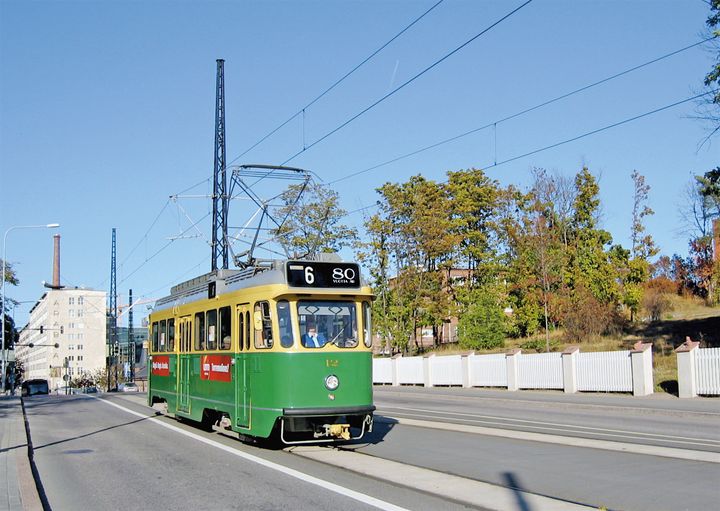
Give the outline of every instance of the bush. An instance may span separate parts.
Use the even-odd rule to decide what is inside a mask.
[[[491,291],[480,291],[474,294],[474,299],[469,305],[466,311],[459,320],[458,327],[458,333],[460,346],[466,349],[490,349],[503,346],[506,329],[506,317],[496,295]]]
[[[565,335],[570,342],[581,342],[589,338],[611,333],[617,333],[622,327],[623,320],[611,305],[600,302],[589,291],[582,289],[577,289],[573,299],[573,306],[569,307],[564,318]]]
[[[651,322],[660,321],[665,314],[673,310],[673,305],[670,297],[666,294],[652,289],[647,290],[643,299],[643,307],[646,312],[648,317]]]

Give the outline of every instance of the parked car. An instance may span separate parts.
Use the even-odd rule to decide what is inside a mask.
[[[42,394],[49,394],[49,386],[47,380],[41,379],[30,379],[32,380],[23,381],[21,385],[21,396],[30,396]]]
[[[135,383],[131,382],[127,382],[125,383],[121,383],[118,388],[119,393],[120,392],[139,392],[139,388],[138,387]]]

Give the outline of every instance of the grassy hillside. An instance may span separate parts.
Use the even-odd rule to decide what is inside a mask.
[[[568,345],[579,345],[581,351],[592,352],[630,349],[637,341],[653,342],[654,379],[656,392],[666,392],[677,395],[677,370],[675,348],[682,344],[687,337],[701,342],[701,347],[720,347],[720,307],[707,307],[699,299],[671,296],[672,308],[666,313],[661,321],[651,323],[639,322],[629,325],[615,335],[604,336],[585,340],[579,343],[566,341],[562,331],[553,332],[550,337],[551,351],[563,351]],[[533,338],[515,339],[506,339],[504,348],[487,352],[501,352],[513,348],[521,348],[526,352],[545,352],[546,341],[544,334]],[[443,346],[439,351],[447,354],[461,351],[457,345]]]

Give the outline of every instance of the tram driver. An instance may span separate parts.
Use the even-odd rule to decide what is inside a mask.
[[[312,324],[308,324],[306,333],[302,337],[302,342],[305,347],[318,348],[324,346],[327,341],[326,338],[322,332],[318,333],[316,327]]]

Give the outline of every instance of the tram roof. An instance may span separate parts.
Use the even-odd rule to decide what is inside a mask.
[[[241,269],[222,269],[204,274],[173,286],[170,295],[159,299],[155,303],[152,311],[158,311],[199,300],[208,298],[210,286],[214,283],[214,294],[218,295],[251,287],[276,284],[288,284],[285,268],[289,260],[261,260],[254,266]],[[309,262],[343,262],[336,254],[321,254],[315,257],[302,260]],[[367,285],[364,281],[360,285]]]

